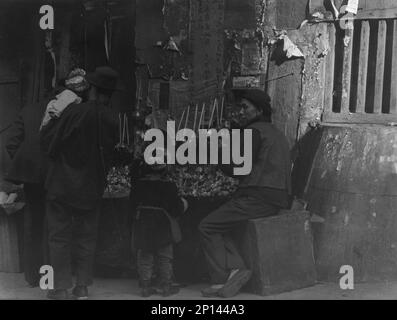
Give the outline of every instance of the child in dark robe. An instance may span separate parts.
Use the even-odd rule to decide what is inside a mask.
[[[179,288],[172,286],[173,268],[173,244],[178,243],[181,239],[181,233],[177,218],[187,210],[187,201],[179,196],[176,184],[164,178],[167,170],[165,165],[154,165],[149,167],[141,178],[132,183],[131,197],[134,205],[136,214],[134,225],[134,242],[138,257],[138,270],[141,288],[143,297],[148,297],[158,292],[166,297],[175,294],[179,292]],[[157,291],[151,283],[153,277],[154,269],[155,269],[159,278],[159,284]]]

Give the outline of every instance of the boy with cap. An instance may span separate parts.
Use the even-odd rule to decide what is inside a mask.
[[[181,239],[181,232],[177,219],[181,214],[187,210],[188,204],[186,200],[178,195],[178,191],[175,183],[166,178],[167,170],[167,166],[159,164],[151,165],[144,164],[140,170],[133,170],[142,172],[140,178],[132,178],[132,183],[131,198],[134,212],[136,212],[134,224],[134,245],[138,255],[137,263],[140,283],[143,297],[148,297],[158,292],[165,297],[179,293],[179,288],[172,286],[173,268],[173,244],[178,243]],[[155,267],[158,274],[159,284],[156,290],[152,283],[153,274]]]

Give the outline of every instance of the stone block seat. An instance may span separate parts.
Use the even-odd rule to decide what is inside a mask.
[[[252,278],[246,287],[245,291],[263,296],[290,291],[312,286],[316,284],[316,270],[313,252],[313,239],[311,230],[310,213],[303,210],[283,210],[276,216],[251,220],[244,226],[244,230],[240,233],[241,241],[241,250],[246,262],[248,266],[253,272]]]

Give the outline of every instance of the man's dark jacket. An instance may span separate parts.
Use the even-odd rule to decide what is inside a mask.
[[[46,165],[46,160],[40,148],[40,135],[39,131],[41,122],[48,102],[48,99],[39,103],[25,106],[14,123],[10,137],[6,144],[6,150],[12,160],[10,168],[7,173],[6,178],[7,180],[16,184],[28,183],[35,184],[44,184]]]
[[[243,176],[235,176],[240,179],[239,188],[235,196],[254,196],[266,200],[266,202],[283,208],[287,208],[290,202],[291,188],[291,173],[292,165],[289,145],[287,139],[284,134],[271,123],[267,122],[264,118],[256,118],[243,129],[252,129],[252,169],[249,175]],[[221,168],[226,174],[231,175],[234,165],[229,166],[222,165]],[[240,139],[240,150],[244,150],[243,135]]]
[[[94,209],[103,195],[111,155],[118,138],[118,120],[116,114],[102,104],[91,101],[86,103],[69,105],[59,119],[53,120],[41,130],[41,142],[43,150],[49,157],[49,166],[45,184],[47,192],[47,199],[54,200],[70,205],[76,208],[88,210]]]

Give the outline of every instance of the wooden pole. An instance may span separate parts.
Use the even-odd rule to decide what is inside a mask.
[[[218,129],[220,126],[220,116],[219,109],[219,105],[218,100],[216,104],[216,108],[217,124]]]
[[[184,131],[185,134],[185,130],[188,126],[188,121],[190,113],[190,106],[189,104],[186,118],[185,122]]]
[[[202,111],[201,112],[199,124],[198,129],[199,130],[201,129],[201,125],[203,120],[203,118],[205,114],[205,103],[203,103]]]
[[[220,119],[222,125],[223,122],[223,118],[224,108],[225,98],[223,95],[222,100],[221,106],[221,110]]]
[[[213,105],[212,111],[210,119],[208,126],[208,129],[210,129],[210,127],[212,124],[213,119],[216,106],[217,100],[218,99],[215,99]]]
[[[198,113],[198,104],[196,104],[195,112],[194,121],[193,127],[193,131],[196,132],[196,125]]]
[[[178,129],[177,131],[179,131],[183,120],[184,119],[185,111],[185,109],[182,114],[182,116],[179,122]]]

